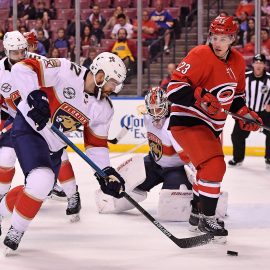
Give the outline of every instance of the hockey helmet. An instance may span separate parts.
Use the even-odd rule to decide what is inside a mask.
[[[3,40],[3,44],[5,51],[6,56],[9,58],[10,52],[11,51],[15,50],[14,51],[22,49],[27,49],[27,41],[23,35],[18,31],[13,31],[5,33]]]
[[[37,47],[38,41],[36,36],[34,32],[24,32],[23,35],[26,39],[28,44],[28,46]]]
[[[162,88],[158,86],[159,87],[152,87],[147,93],[145,97],[145,102],[148,114],[154,118],[156,120],[158,120],[164,118],[168,113],[168,102],[167,97],[165,92]]]
[[[124,62],[116,55],[112,53],[108,52],[104,52],[100,54],[95,58],[90,66],[90,70],[94,76],[94,80],[97,87],[101,88],[107,82],[111,79],[113,79],[119,83],[114,92],[117,93],[121,90],[122,86],[122,84],[124,81],[126,77],[127,71]],[[98,72],[99,71],[103,71],[105,75],[104,80],[101,84],[97,84],[95,76]]]
[[[231,35],[235,35],[237,31],[238,27],[234,20],[232,16],[217,16],[212,22],[210,26],[209,32],[212,34],[218,34]]]

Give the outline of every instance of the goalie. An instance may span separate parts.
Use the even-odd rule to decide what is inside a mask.
[[[144,119],[150,150],[149,154],[143,158],[141,155],[134,156],[122,163],[117,169],[126,182],[126,191],[132,198],[138,202],[145,200],[149,191],[162,182],[162,188],[159,194],[159,198],[157,214],[159,219],[167,221],[188,221],[191,212],[192,188],[192,184],[196,180],[194,167],[189,163],[189,159],[174,141],[168,128],[169,118],[169,103],[167,100],[165,92],[159,87],[155,87],[148,91],[145,97],[145,103],[146,109],[144,115]],[[117,213],[135,208],[125,198],[117,199],[107,196],[100,189],[96,191],[96,202],[99,213]],[[220,198],[217,210],[217,216],[224,217],[227,209],[227,193],[224,193]]]

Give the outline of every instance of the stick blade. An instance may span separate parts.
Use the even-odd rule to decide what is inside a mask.
[[[177,244],[180,248],[193,248],[193,247],[205,245],[211,242],[213,238],[214,237],[210,234],[202,234],[204,235],[193,236],[195,237],[183,238],[177,238],[173,236],[172,235],[172,239],[176,245]]]

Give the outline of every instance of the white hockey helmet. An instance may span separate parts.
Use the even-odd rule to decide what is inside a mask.
[[[108,52],[104,52],[102,53],[101,53],[95,58],[90,66],[90,70],[94,76],[94,80],[97,87],[101,88],[107,82],[111,79],[113,79],[119,83],[119,85],[115,88],[114,92],[117,93],[122,89],[123,83],[126,77],[127,71],[124,62],[116,55],[112,53]],[[97,84],[95,76],[100,70],[104,72],[105,75],[104,80],[101,84]]]
[[[157,86],[158,87],[153,87],[149,90],[145,96],[145,103],[147,110],[148,114],[154,118],[154,120],[158,120],[163,118],[168,114],[169,110],[169,103],[165,92],[161,87]]]
[[[14,50],[27,49],[27,45],[28,46],[26,38],[18,31],[13,31],[5,33],[3,40],[3,44],[5,51],[6,56],[9,58],[10,51]]]

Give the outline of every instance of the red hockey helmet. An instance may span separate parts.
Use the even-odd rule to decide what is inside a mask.
[[[212,34],[219,34],[232,35],[236,34],[238,27],[234,20],[232,16],[217,16],[212,22],[210,26],[209,32]]]
[[[36,37],[35,33],[31,32],[24,32],[23,35],[26,39],[29,47],[30,46],[36,47],[38,43],[37,37]]]

